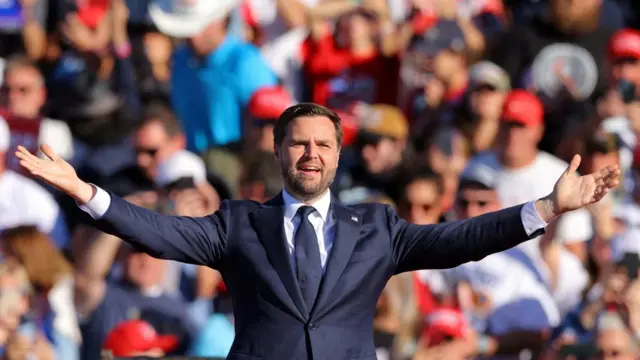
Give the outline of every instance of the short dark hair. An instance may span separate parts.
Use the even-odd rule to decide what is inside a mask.
[[[422,165],[417,168],[407,168],[403,173],[400,178],[398,189],[401,189],[397,201],[398,204],[406,201],[406,189],[412,184],[419,181],[423,181],[434,184],[436,188],[436,192],[440,195],[444,190],[444,185],[442,176],[426,165]]]
[[[159,102],[153,102],[146,106],[144,110],[143,121],[138,125],[138,130],[147,125],[155,122],[159,123],[170,137],[178,135],[182,133],[182,127],[175,114],[169,107]]]
[[[275,144],[279,146],[285,138],[287,129],[290,122],[299,117],[308,116],[323,116],[329,118],[332,122],[334,126],[336,138],[339,148],[342,144],[343,136],[340,117],[333,111],[323,106],[313,103],[299,103],[288,108],[278,117],[273,131],[274,135]]]
[[[265,197],[270,198],[276,196],[282,189],[284,185],[280,170],[277,162],[272,153],[264,152],[259,152],[246,164],[246,171],[243,182],[248,183],[258,182],[263,184],[264,186]]]

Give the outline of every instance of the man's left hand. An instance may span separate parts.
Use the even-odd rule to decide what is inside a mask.
[[[612,189],[619,185],[620,170],[617,165],[611,165],[590,174],[581,176],[576,173],[581,161],[581,157],[575,154],[567,169],[557,181],[551,194],[535,202],[536,209],[544,221],[548,223],[556,217],[564,213],[581,208],[599,201]]]

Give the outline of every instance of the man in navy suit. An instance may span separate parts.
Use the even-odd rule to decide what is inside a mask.
[[[549,196],[539,200],[460,222],[421,226],[410,224],[399,218],[391,207],[379,204],[343,205],[331,195],[328,188],[335,175],[342,137],[339,117],[330,110],[318,105],[305,103],[291,106],[279,118],[274,130],[276,156],[281,166],[286,185],[281,194],[263,204],[250,201],[225,201],[217,213],[201,218],[164,216],[138,207],[79,179],[72,168],[46,145],[42,149],[49,159],[40,159],[21,147],[16,155],[27,170],[73,197],[96,221],[97,227],[156,257],[207,266],[220,270],[233,300],[236,330],[236,337],[228,358],[237,360],[260,359],[304,359],[324,360],[375,359],[372,323],[378,297],[391,275],[413,270],[453,267],[512,247],[542,233],[546,224],[558,215],[599,200],[618,183],[619,170],[613,166],[585,176],[575,175],[581,158],[576,156]]]

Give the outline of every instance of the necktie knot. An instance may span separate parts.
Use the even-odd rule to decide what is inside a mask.
[[[297,211],[297,213],[300,217],[305,218],[307,218],[309,215],[315,211],[315,208],[311,206],[301,206]]]

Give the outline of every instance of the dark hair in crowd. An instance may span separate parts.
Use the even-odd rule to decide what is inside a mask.
[[[334,125],[335,132],[338,145],[340,147],[342,143],[343,136],[340,117],[333,111],[323,106],[312,103],[300,103],[287,108],[278,118],[273,131],[274,135],[275,144],[279,146],[285,137],[288,126],[290,122],[299,117],[310,116],[323,116],[329,118]]]
[[[405,195],[406,188],[417,181],[426,181],[435,185],[437,193],[441,195],[444,190],[444,186],[442,178],[440,175],[428,166],[421,166],[417,168],[407,168],[400,177],[397,189],[399,189],[397,196],[396,203],[401,203],[406,200]]]
[[[264,152],[260,152],[253,157],[246,168],[245,182],[258,182],[264,185],[265,197],[270,198],[276,196],[282,189],[284,185],[280,170],[277,162],[272,153]]]
[[[178,135],[182,133],[182,128],[174,112],[167,106],[161,102],[153,102],[146,106],[144,110],[143,120],[140,124],[138,128],[139,129],[151,123],[156,122],[160,123],[160,124],[170,137]]]

